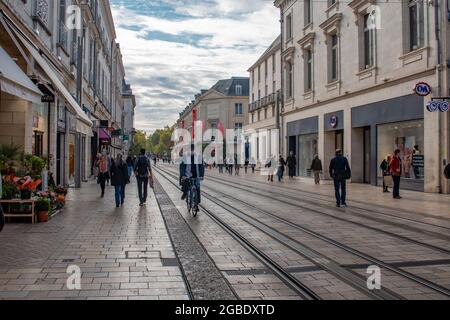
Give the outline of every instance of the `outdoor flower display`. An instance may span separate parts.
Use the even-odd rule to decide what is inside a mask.
[[[68,188],[64,186],[56,186],[54,182],[53,176],[49,174],[46,191],[44,189],[43,173],[47,165],[48,160],[37,156],[20,154],[19,147],[0,145],[0,169],[1,173],[0,186],[0,195],[2,200],[34,200],[39,222],[46,222],[54,214],[62,209],[65,205]],[[30,209],[22,205],[18,204],[14,205],[17,212]]]

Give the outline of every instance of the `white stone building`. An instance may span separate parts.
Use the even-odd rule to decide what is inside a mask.
[[[448,1],[434,1],[408,0],[389,2],[363,0],[343,1],[314,1],[276,0],[275,5],[281,12],[283,79],[284,94],[282,115],[283,129],[283,152],[295,151],[298,159],[298,175],[310,176],[309,169],[313,155],[318,152],[326,167],[337,148],[343,149],[351,164],[353,171],[353,182],[367,183],[378,186],[381,182],[380,162],[388,154],[392,154],[396,148],[401,149],[403,160],[403,178],[402,187],[429,192],[450,192],[449,182],[443,178],[444,164],[450,160],[450,112],[428,112],[426,106],[432,98],[449,96],[449,31],[450,27]],[[432,92],[426,97],[421,97],[413,92],[416,85],[423,81],[431,86]],[[419,151],[413,151],[416,145]]]

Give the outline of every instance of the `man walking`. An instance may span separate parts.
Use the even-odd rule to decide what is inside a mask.
[[[135,168],[135,175],[137,179],[140,204],[141,207],[146,203],[147,199],[148,191],[148,184],[153,185],[153,178],[150,161],[146,155],[146,150],[141,148],[140,154],[136,161]]]
[[[400,192],[400,185],[402,173],[403,173],[402,168],[402,161],[400,157],[401,149],[396,149],[394,155],[391,160],[389,166],[390,172],[391,172],[394,184],[393,191],[393,195],[394,199],[401,199]]]
[[[315,181],[315,184],[318,185],[320,184],[320,173],[323,171],[322,162],[319,157],[320,156],[316,154],[314,157],[314,159],[311,165],[311,171],[313,172]]]
[[[336,201],[337,203],[337,207],[347,207],[346,200],[346,180],[351,179],[351,170],[347,158],[343,157],[342,150],[338,149],[336,152],[336,157],[332,159],[330,164],[329,171],[330,176],[332,177],[334,181]]]
[[[296,170],[296,167],[297,161],[293,151],[290,151],[290,154],[288,158],[287,159],[287,163],[289,174],[289,178],[292,179],[294,178]]]

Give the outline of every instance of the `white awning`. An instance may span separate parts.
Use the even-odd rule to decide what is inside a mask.
[[[31,54],[36,61],[45,72],[55,86],[57,90],[63,95],[66,100],[68,104],[69,109],[75,114],[77,118],[88,126],[94,125],[87,115],[82,109],[69,92],[59,78],[56,73],[50,65],[46,60],[30,42],[26,39],[18,32],[14,28],[10,28],[25,47]]]
[[[40,103],[41,99],[42,93],[37,87],[27,76],[14,61],[0,45],[0,85],[1,91],[6,92],[10,94],[18,97],[25,100],[35,103]]]

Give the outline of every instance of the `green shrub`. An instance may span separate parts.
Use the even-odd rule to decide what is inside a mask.
[[[35,211],[38,212],[46,212],[51,213],[51,203],[49,199],[45,198],[39,198],[36,202],[35,207]]]

